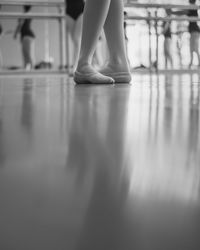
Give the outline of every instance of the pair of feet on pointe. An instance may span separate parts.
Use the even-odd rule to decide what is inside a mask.
[[[114,65],[108,64],[104,67],[98,71],[93,67],[89,64],[84,64],[82,65],[77,67],[77,68],[74,74],[74,81],[78,84],[104,84],[125,83],[130,83],[131,79],[131,75],[127,65],[126,67],[119,65]]]

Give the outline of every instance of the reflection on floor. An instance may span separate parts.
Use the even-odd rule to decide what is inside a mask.
[[[28,78],[18,77],[5,77],[0,79],[0,250],[145,250],[200,250],[200,212],[199,208],[200,192],[200,80],[198,75],[180,74],[182,75],[134,76],[132,85],[102,86],[75,86],[72,81],[62,77],[49,76]]]

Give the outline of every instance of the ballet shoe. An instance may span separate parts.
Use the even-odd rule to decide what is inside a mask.
[[[109,68],[104,68],[99,71],[102,74],[109,77],[113,78],[116,84],[126,84],[131,82],[132,76],[131,78],[131,73],[129,71],[125,71],[113,72],[113,70],[108,67]]]
[[[76,70],[74,74],[74,80],[76,84],[89,84],[100,85],[114,84],[114,79],[108,76],[106,76],[96,71],[83,73]]]
[[[120,72],[116,73],[105,73],[105,75],[113,78],[116,84],[125,84],[130,83],[132,79],[130,73],[128,72]]]

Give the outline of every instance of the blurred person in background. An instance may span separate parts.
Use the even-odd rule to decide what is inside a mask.
[[[184,43],[184,34],[187,30],[187,26],[185,29],[185,22],[181,21],[177,21],[176,24],[176,46],[178,54],[179,64],[181,68],[183,65],[183,60],[182,51]]]
[[[169,67],[168,66],[168,61],[170,64],[171,68],[173,68],[172,50],[172,41],[171,37],[172,39],[171,26],[171,21],[167,21],[163,22],[163,29],[162,33],[164,36],[164,50],[165,64],[165,68]],[[171,14],[171,10],[170,9],[166,9],[167,18],[168,16],[169,18]]]
[[[190,60],[189,67],[191,67],[193,63],[194,56],[194,52],[197,56],[198,62],[199,67],[200,65],[200,60],[199,45],[200,29],[198,25],[197,21],[189,21],[188,30],[188,31],[190,34]],[[197,9],[190,9],[190,10],[172,11],[172,14],[179,15],[186,15],[189,17],[198,17],[198,13]],[[189,3],[194,6],[196,4],[196,0],[189,0]]]
[[[34,45],[35,35],[31,27],[32,19],[28,18],[24,19],[20,19],[18,22],[18,24],[14,33],[14,39],[16,39],[19,33],[21,38],[22,52],[24,64],[24,68],[27,70],[29,70],[33,68],[34,54]],[[24,5],[23,10],[24,8],[24,13],[26,13],[30,12],[31,8],[31,6],[29,5]]]
[[[129,43],[128,36],[127,27],[128,25],[126,19],[127,17],[128,19],[128,15],[127,11],[124,11],[124,30],[125,42],[126,52],[128,56],[128,41]],[[129,60],[127,57],[129,64],[130,64]]]
[[[191,59],[190,64],[189,66],[191,67],[193,63],[193,54],[196,53],[198,60],[198,64],[200,67],[200,62],[199,45],[199,39],[200,31],[199,27],[197,23],[197,21],[193,22],[189,22],[189,26],[188,28],[190,35],[190,51]],[[196,10],[189,10],[187,14],[190,17],[198,17],[198,11]],[[196,1],[197,0],[189,0],[190,4],[191,4],[195,5]]]

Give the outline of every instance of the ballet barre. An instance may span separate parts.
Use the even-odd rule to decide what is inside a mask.
[[[65,18],[65,15],[53,13],[26,13],[28,14],[20,13],[16,13],[8,12],[2,13],[1,11],[0,15],[0,19],[18,19],[16,18],[25,19],[29,18],[33,19],[31,18],[38,19],[56,19]]]
[[[190,5],[164,4],[154,4],[136,3],[132,1],[134,0],[128,0],[124,8],[127,13],[126,17],[125,15],[125,19],[127,22],[136,21],[144,21],[148,24],[149,36],[149,63],[150,67],[149,68],[151,73],[152,58],[151,45],[151,22],[153,22],[155,28],[156,38],[156,62],[158,62],[158,36],[158,22],[168,22],[177,21],[182,22],[186,21],[191,22],[196,22],[200,21],[200,17],[196,17],[186,16],[188,15],[184,14],[181,16],[172,15],[174,14],[172,12],[170,16],[163,17],[158,15],[158,10],[161,9],[165,9],[165,10],[169,9],[182,10],[180,11],[186,10],[184,11],[191,10],[199,10],[200,6],[196,5]],[[136,9],[140,8],[146,10],[146,15],[144,16],[135,15],[130,11],[135,8]],[[158,69],[156,65],[156,67],[156,72]]]
[[[64,0],[52,1],[11,1],[9,0],[7,1],[4,0],[0,2],[1,5],[8,6],[22,6],[27,5],[43,7],[65,7],[65,2]]]
[[[187,10],[191,9],[196,10],[200,9],[200,6],[196,5],[188,5],[190,4],[186,5],[172,4],[154,4],[148,3],[150,4],[146,3],[135,3],[135,2],[131,0],[127,0],[129,1],[125,4],[125,7],[130,8],[134,7],[135,8],[150,8],[150,9],[152,8],[157,9],[161,8],[162,9],[176,9]]]
[[[171,17],[167,16],[168,17],[150,16],[127,16],[126,15],[125,20],[137,20],[154,21],[190,21],[188,22],[196,21],[200,21],[200,17],[188,17],[183,15],[182,17],[178,17],[178,16]]]

